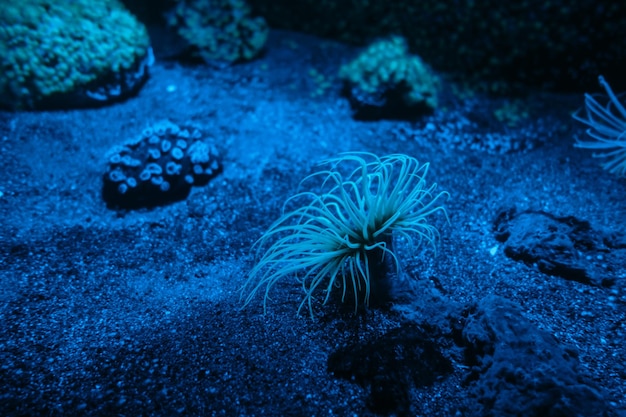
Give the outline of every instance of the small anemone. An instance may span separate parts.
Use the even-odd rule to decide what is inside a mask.
[[[588,141],[576,140],[575,147],[596,150],[591,156],[604,159],[602,167],[612,173],[622,176],[626,176],[626,109],[604,78],[600,75],[599,82],[608,95],[608,101],[603,105],[599,100],[606,101],[606,97],[597,95],[585,94],[585,107],[573,114],[574,119],[588,126],[586,133],[592,140]]]

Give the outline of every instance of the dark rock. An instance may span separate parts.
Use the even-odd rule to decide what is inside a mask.
[[[491,295],[486,297],[470,309],[462,334],[463,342],[466,348],[466,359],[472,370],[468,378],[470,396],[475,397],[482,408],[476,415],[507,417],[530,416],[545,417],[602,416],[607,415],[607,406],[601,392],[580,374],[578,357],[575,349],[559,345],[558,341],[548,333],[538,329],[523,316],[518,306],[503,298]]]
[[[504,253],[512,259],[531,265],[536,265],[543,273],[596,286],[611,286],[614,281],[613,268],[604,259],[620,241],[615,235],[607,236],[601,231],[594,230],[589,222],[580,220],[572,216],[560,217],[541,211],[530,211],[518,212],[514,209],[503,210],[497,217],[494,226],[496,239],[504,244]]]

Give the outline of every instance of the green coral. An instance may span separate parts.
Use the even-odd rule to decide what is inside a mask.
[[[269,29],[264,19],[260,17],[252,17],[249,5],[243,0],[178,0],[177,6],[168,16],[168,25],[175,28],[180,36],[184,39],[195,49],[195,53],[208,63],[218,61],[230,63],[254,59],[260,53],[267,40]]]
[[[419,105],[432,109],[437,107],[437,94],[439,83],[438,79],[418,56],[409,54],[406,42],[402,37],[395,36],[388,39],[384,39],[373,43],[353,61],[341,67],[339,71],[339,77],[350,85],[358,87],[362,91],[369,94],[376,94],[384,90],[394,90],[399,88],[403,90],[402,99],[408,107]]]
[[[494,110],[493,113],[496,119],[502,123],[506,124],[509,127],[515,127],[520,125],[524,121],[529,119],[530,115],[529,109],[526,101],[517,99],[515,100],[507,100]]]
[[[149,45],[149,38],[146,29],[116,0],[23,0],[19,1],[0,0],[0,7],[3,11],[0,20],[0,101],[12,108],[33,108],[43,100],[77,91],[102,77],[128,69],[141,58],[146,56]]]

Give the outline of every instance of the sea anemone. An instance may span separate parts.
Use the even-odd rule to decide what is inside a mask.
[[[606,92],[609,100],[605,105],[600,104],[595,95],[585,94],[585,107],[576,112],[573,116],[574,119],[588,126],[586,133],[593,141],[587,141],[576,140],[575,147],[597,150],[592,156],[596,158],[603,158],[602,167],[612,173],[622,176],[626,176],[626,109],[613,92],[609,84],[605,81],[604,77],[600,76],[599,82]]]
[[[319,192],[306,191],[299,193],[287,200],[286,204],[305,199],[308,203],[282,215],[253,246],[257,260],[241,292],[247,306],[258,291],[264,288],[264,309],[265,313],[270,290],[279,280],[292,276],[302,285],[304,296],[297,313],[307,304],[312,317],[314,296],[320,289],[323,294],[323,304],[327,303],[334,288],[342,288],[341,301],[345,301],[347,293],[352,292],[356,311],[360,301],[368,306],[373,280],[385,280],[391,273],[400,273],[400,264],[393,247],[393,237],[403,237],[411,247],[418,247],[424,240],[434,247],[439,235],[437,228],[428,223],[428,217],[439,211],[448,217],[441,201],[449,194],[442,192],[436,193],[436,184],[427,186],[425,178],[430,164],[421,164],[413,157],[397,154],[380,157],[367,153],[345,153],[319,164],[327,168],[307,176],[301,183],[317,178],[322,181]]]

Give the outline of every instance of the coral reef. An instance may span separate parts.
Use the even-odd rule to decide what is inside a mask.
[[[524,86],[533,85],[556,90],[581,90],[595,87],[597,75],[601,73],[610,79],[616,79],[615,88],[626,88],[626,79],[622,76],[626,62],[626,2],[583,0],[572,2],[525,0],[514,2],[503,2],[495,0],[471,1],[440,0],[301,0],[249,0],[251,5],[274,27],[300,31],[362,45],[374,39],[394,34],[406,37],[410,50],[417,53],[436,70],[457,74],[477,87],[495,93],[507,93],[513,90],[525,92]]]

